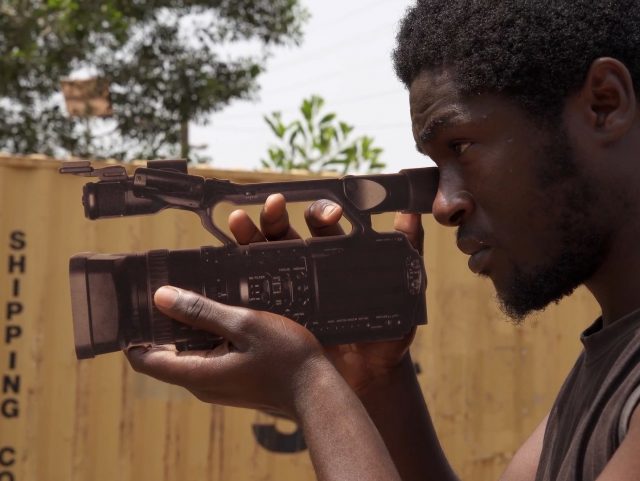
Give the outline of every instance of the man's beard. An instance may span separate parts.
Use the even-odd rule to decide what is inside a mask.
[[[540,152],[538,174],[541,190],[549,192],[549,204],[540,208],[554,218],[549,227],[555,231],[556,246],[560,249],[551,250],[548,262],[529,269],[513,264],[513,276],[497,294],[501,310],[516,323],[521,323],[528,314],[538,311],[570,294],[596,272],[607,253],[610,237],[601,220],[607,214],[597,211],[598,201],[598,191],[588,177],[578,169],[566,132],[560,125],[552,139]]]

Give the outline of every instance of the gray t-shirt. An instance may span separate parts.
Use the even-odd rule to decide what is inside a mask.
[[[603,470],[624,438],[631,415],[640,398],[640,310],[627,315],[603,329],[600,318],[582,334],[581,339],[584,349],[561,389],[548,419],[536,481],[594,481]]]

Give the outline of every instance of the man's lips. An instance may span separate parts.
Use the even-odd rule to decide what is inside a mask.
[[[488,244],[476,238],[467,237],[457,239],[457,247],[464,253],[470,256],[468,263],[469,269],[476,274],[480,273],[486,270],[490,258],[491,248]]]

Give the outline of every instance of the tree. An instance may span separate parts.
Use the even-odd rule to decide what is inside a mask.
[[[300,42],[301,26],[308,15],[298,0],[105,0],[7,0],[0,3],[0,149],[18,153],[38,152],[56,155],[68,154],[126,159],[178,155],[186,157],[192,154],[188,141],[189,121],[206,122],[208,114],[221,109],[234,99],[249,99],[257,90],[257,79],[272,46]],[[87,72],[109,81],[114,113],[112,119],[87,121],[65,116],[59,92],[61,79],[77,71]],[[220,51],[237,41],[259,53],[224,59]]]
[[[303,118],[287,124],[283,121],[281,112],[275,112],[264,118],[278,140],[278,144],[270,146],[268,150],[268,159],[261,161],[263,167],[285,172],[295,169],[300,169],[315,172],[330,170],[340,170],[342,174],[359,171],[363,167],[371,173],[386,167],[379,159],[383,149],[373,145],[374,138],[366,136],[350,139],[354,127],[346,122],[337,120],[335,113],[327,113],[320,117],[324,102],[324,98],[314,95],[302,102],[300,109]]]

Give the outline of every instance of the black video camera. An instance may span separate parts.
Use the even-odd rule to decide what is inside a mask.
[[[86,218],[93,219],[155,213],[166,208],[176,208],[195,212],[207,230],[222,242],[223,246],[184,250],[157,250],[135,254],[77,254],[70,259],[70,278],[76,354],[80,360],[135,345],[158,344],[175,344],[179,350],[211,348],[220,342],[220,338],[169,319],[158,310],[152,301],[155,290],[164,285],[172,285],[195,292],[222,303],[269,311],[288,317],[304,325],[324,344],[399,339],[408,334],[414,326],[426,323],[426,277],[422,258],[401,232],[379,233],[371,228],[371,214],[395,211],[429,213],[438,185],[437,168],[406,169],[397,174],[350,176],[342,178],[242,185],[188,174],[186,160],[148,161],[146,168],[137,168],[131,177],[121,165],[94,169],[89,162],[65,162],[59,172],[99,178],[99,182],[87,183],[82,190]],[[213,223],[212,214],[215,205],[224,201],[242,205],[263,203],[271,193],[282,193],[287,201],[304,201],[325,198],[340,204],[353,230],[347,235],[238,245]]]

